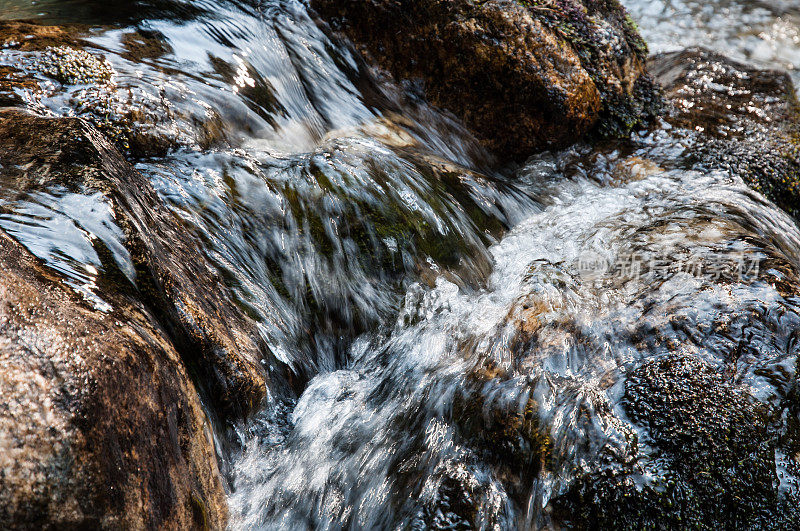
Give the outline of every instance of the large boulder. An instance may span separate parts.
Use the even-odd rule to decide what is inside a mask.
[[[161,202],[149,182],[129,165],[105,137],[84,120],[71,118],[45,118],[10,109],[0,112],[0,157],[3,199],[9,203],[58,186],[86,195],[101,194],[113,213],[116,223],[124,235],[124,246],[130,258],[132,273],[126,276],[111,259],[106,260],[101,276],[111,293],[127,293],[144,305],[165,329],[186,363],[195,371],[211,402],[224,415],[230,417],[244,416],[254,409],[265,395],[267,375],[260,362],[269,355],[260,341],[255,322],[235,303],[235,299],[203,252],[199,240]]]
[[[644,70],[647,49],[630,17],[616,0],[538,0],[530,2],[495,0],[480,2],[470,0],[312,0],[312,6],[333,26],[358,44],[368,57],[399,79],[421,82],[426,97],[433,103],[454,113],[473,129],[484,144],[502,156],[520,159],[540,149],[571,143],[592,129],[614,134],[625,134],[656,110],[658,102],[657,92]]]
[[[47,118],[8,108],[0,110],[0,263],[0,477],[0,522],[10,528],[223,528],[228,514],[214,447],[213,428],[201,403],[201,395],[216,417],[227,422],[247,415],[263,401],[270,378],[261,363],[283,370],[259,338],[254,319],[245,313],[204,252],[196,235],[162,204],[153,188],[92,125],[79,118]],[[275,381],[288,382],[289,376],[282,372]],[[66,214],[73,229],[62,224]],[[270,388],[280,394],[281,384]]]
[[[228,512],[217,466],[211,430],[195,390],[180,357],[163,329],[146,309],[130,297],[103,293],[112,310],[100,311],[64,285],[60,278],[3,231],[0,235],[0,455],[0,520],[4,529],[163,528],[221,528]]]
[[[258,339],[255,322],[242,311],[190,231],[162,205],[150,183],[129,165],[103,135],[81,118],[46,118],[11,109],[0,110],[0,198],[4,222],[16,235],[0,229],[0,433],[0,521],[9,528],[222,528],[226,522],[227,506],[217,464],[212,427],[201,404],[201,394],[220,418],[230,420],[249,414],[265,396],[268,378],[261,361],[280,367]],[[87,239],[90,251],[80,251],[80,242],[57,221],[59,212],[68,212],[67,197],[80,197],[80,209],[108,208],[109,214]],[[38,214],[29,214],[38,206],[55,205],[45,226],[59,240],[49,243],[45,232],[26,239],[24,226],[35,227]],[[76,261],[69,253],[96,252],[100,264],[74,264],[88,272],[85,277],[70,276],[62,265]],[[91,212],[78,212],[74,221],[80,234],[80,222],[95,222]],[[47,260],[62,255],[61,265]]]
[[[784,71],[762,70],[737,62],[705,49],[693,48],[654,56],[648,62],[649,71],[663,87],[667,104],[666,121],[684,135],[695,163],[703,169],[721,169],[740,176],[754,189],[760,192],[796,218],[800,217],[800,110],[791,77]]]

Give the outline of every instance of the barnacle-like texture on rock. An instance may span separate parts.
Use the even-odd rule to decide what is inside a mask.
[[[664,94],[669,103],[666,119],[672,125],[691,132],[688,138],[698,164],[706,168],[723,169],[740,176],[751,186],[796,218],[800,218],[800,108],[790,76],[786,72],[757,69],[731,60],[711,51],[697,48],[654,56],[648,65],[653,75],[664,87]]]
[[[99,130],[125,155],[132,158],[146,158],[166,155],[170,150],[185,146],[204,148],[226,141],[226,132],[215,112],[210,108],[204,117],[183,115],[167,103],[157,89],[121,84],[113,65],[103,52],[84,40],[89,32],[88,28],[78,25],[51,26],[34,23],[0,21],[0,66],[0,97],[10,105],[23,106],[45,114],[76,115],[87,120]],[[170,51],[169,45],[157,31],[138,30],[123,35],[121,40],[125,50],[120,57],[134,62],[153,59]]]
[[[75,85],[82,84],[106,84],[112,81],[113,69],[106,59],[83,50],[73,48],[69,46],[61,46],[57,47],[47,47],[44,51],[36,60],[39,71],[62,83]]]
[[[599,473],[582,478],[555,502],[556,510],[570,527],[583,528],[596,525],[621,529],[683,528],[712,529],[720,525],[740,529],[786,529],[798,526],[797,499],[779,492],[774,455],[776,441],[770,428],[771,410],[714,368],[691,356],[674,354],[646,363],[631,374],[626,383],[624,399],[625,408],[631,420],[646,429],[652,449],[646,460],[653,469],[660,469],[658,476],[645,480],[636,473]]]

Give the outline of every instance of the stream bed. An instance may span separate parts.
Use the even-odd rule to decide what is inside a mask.
[[[681,416],[672,412],[695,400],[755,412],[729,433],[748,438],[744,424],[765,423],[765,432],[787,431],[786,399],[795,390],[800,334],[800,303],[793,274],[800,266],[800,231],[794,220],[729,172],[706,170],[693,161],[684,138],[662,123],[622,143],[578,144],[562,151],[535,155],[519,167],[499,165],[456,119],[370,72],[351,46],[338,40],[297,0],[99,2],[42,0],[0,2],[3,18],[89,24],[90,43],[108,59],[114,83],[104,94],[82,86],[22,95],[30,108],[53,116],[84,115],[88,102],[103,100],[108,117],[133,108],[168,149],[129,146],[137,169],[151,180],[161,200],[201,237],[205,251],[257,326],[270,357],[290,368],[294,392],[270,391],[260,411],[247,423],[218,427],[216,439],[234,529],[512,529],[570,525],[571,486],[577,479],[619,475],[635,488],[664,492],[687,461],[677,463],[652,434]],[[792,2],[731,0],[626,0],[627,7],[654,53],[701,45],[759,67],[785,69],[800,82],[800,10]],[[62,275],[68,284],[102,309],[94,284],[103,267],[94,242],[101,239],[124,274],[133,274],[122,231],[99,196],[55,188],[29,195],[0,193],[0,226]],[[798,494],[797,448],[770,446],[778,476],[766,479],[777,497]],[[635,397],[675,384],[680,404]],[[38,52],[10,51],[0,62],[35,67]],[[716,371],[727,376],[712,396],[679,387],[716,384]],[[659,379],[666,362],[684,377],[670,384]],[[718,511],[755,510],[751,505],[731,507],[721,500]],[[720,474],[743,474],[739,464]],[[748,460],[764,450],[746,448]]]

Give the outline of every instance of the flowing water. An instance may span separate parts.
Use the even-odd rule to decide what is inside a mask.
[[[107,101],[111,112],[135,106],[172,148],[168,152],[139,159],[136,168],[151,179],[162,200],[201,235],[204,247],[259,327],[270,353],[300,376],[299,396],[270,395],[256,419],[231,431],[219,449],[229,487],[232,528],[525,528],[552,524],[550,503],[577,476],[634,465],[640,484],[658,483],[661,461],[623,405],[626,375],[645,362],[675,351],[727,370],[760,401],[777,407],[792,384],[799,344],[800,300],[789,288],[800,265],[800,232],[793,220],[744,185],[739,176],[696,168],[680,139],[664,128],[641,134],[627,144],[540,154],[519,168],[500,168],[456,121],[368,72],[347,44],[334,40],[298,0],[155,2],[41,1],[0,3],[4,17],[92,24],[90,42],[106,55],[115,74]],[[800,64],[800,12],[788,2],[628,0],[628,6],[655,52],[698,43],[763,66],[787,68]],[[124,273],[131,270],[121,231],[101,196],[52,188],[32,194],[0,194],[0,225],[66,277],[67,282],[103,308],[92,284],[103,269],[92,242],[102,239]],[[82,115],[84,102],[100,96],[80,86],[23,95],[31,108],[52,115]],[[798,488],[784,453],[776,452],[782,491]],[[9,51],[2,62],[35,67],[37,53]],[[131,54],[131,35],[157,43],[152,54]]]
[[[624,3],[632,16],[638,23],[642,34],[653,53],[679,50],[691,46],[700,46],[710,48],[732,58],[750,63],[763,68],[775,68],[787,70],[792,74],[796,85],[800,77],[800,9],[794,0],[713,0],[709,1],[687,0],[629,0]]]

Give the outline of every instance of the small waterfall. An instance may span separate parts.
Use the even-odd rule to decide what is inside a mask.
[[[800,297],[786,287],[800,264],[800,231],[794,221],[732,174],[694,167],[681,137],[665,127],[635,136],[627,148],[576,145],[561,152],[536,155],[519,168],[501,167],[451,115],[433,108],[376,74],[298,0],[146,2],[141,9],[104,12],[96,2],[45,0],[35,5],[9,1],[8,16],[71,22],[92,16],[91,45],[105,54],[114,72],[109,115],[136,109],[171,146],[161,154],[137,158],[136,168],[150,179],[165,204],[202,237],[204,247],[246,311],[257,320],[265,347],[265,366],[276,360],[292,369],[295,392],[272,392],[255,418],[228,431],[219,447],[229,489],[232,529],[505,529],[556,526],[558,501],[573,479],[632,469],[638,486],[653,485],[664,462],[629,406],[629,376],[646,362],[685,355],[718,369],[735,371],[735,381],[761,403],[777,406],[789,392],[797,365]],[[800,64],[800,17],[790,5],[743,1],[631,0],[626,3],[656,52],[712,40],[732,56],[775,68]],[[120,230],[101,201],[67,188],[31,195],[0,194],[0,225],[91,299],[99,261],[92,241],[102,239],[123,272],[131,268]],[[29,107],[50,115],[82,115],[82,102],[100,96],[78,85],[66,91],[25,94]],[[782,492],[798,488],[784,452],[776,450]],[[153,39],[155,52],[131,51],[131,32]],[[2,59],[34,68],[37,52],[12,52]],[[767,33],[763,39],[739,32],[744,25]]]

